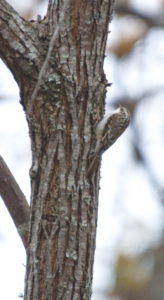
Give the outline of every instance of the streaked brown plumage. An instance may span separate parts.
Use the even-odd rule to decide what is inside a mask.
[[[130,121],[130,113],[125,107],[121,106],[118,109],[111,113],[110,113],[103,118],[99,123],[97,127],[96,133],[96,137],[97,141],[93,158],[88,169],[88,172],[89,176],[93,172],[99,158],[107,149],[115,143],[115,142],[125,130],[128,126]]]

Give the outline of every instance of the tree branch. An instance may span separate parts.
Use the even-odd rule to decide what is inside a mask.
[[[119,14],[123,14],[132,15],[142,20],[150,27],[164,27],[164,16],[163,12],[157,15],[150,15],[139,11],[127,5],[116,4],[115,7],[115,12]]]
[[[20,189],[18,185],[10,171],[2,157],[0,155],[0,193],[9,212],[17,229],[19,234],[26,249],[27,249],[28,243],[29,223],[30,209],[26,199],[24,195]]]
[[[40,44],[38,37],[38,33],[35,27],[31,23],[24,20],[5,0],[1,0],[0,3],[0,56],[6,64],[11,70],[19,86],[20,85],[22,77],[26,75],[32,76],[31,71],[31,63],[39,68],[40,57],[40,53],[38,43]]]

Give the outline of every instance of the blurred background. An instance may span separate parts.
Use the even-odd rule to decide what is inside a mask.
[[[93,292],[92,300],[164,300],[164,235],[163,231],[164,225],[163,219],[164,211],[164,76],[164,0],[116,0],[112,23],[110,23],[104,68],[108,82],[113,84],[107,89],[106,108],[107,112],[122,103],[131,111],[131,124],[124,134],[119,139],[103,156],[102,161],[97,239],[94,269]],[[29,170],[31,162],[30,144],[25,116],[19,101],[19,93],[18,88],[11,74],[0,60],[0,152],[29,201],[30,196]],[[18,300],[23,294],[24,276],[26,259],[24,249],[11,219],[1,199],[0,204],[0,279],[1,285],[0,298],[6,300]],[[26,20],[35,19],[39,13],[44,18],[48,0],[31,0],[27,1],[13,0],[7,0]]]

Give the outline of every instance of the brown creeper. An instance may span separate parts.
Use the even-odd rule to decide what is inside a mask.
[[[99,158],[120,136],[125,130],[128,126],[130,121],[130,113],[125,107],[121,106],[118,109],[113,112],[106,115],[99,123],[97,127],[96,134],[96,140],[97,140],[93,158],[89,166],[88,170],[88,174],[91,174],[96,166]]]

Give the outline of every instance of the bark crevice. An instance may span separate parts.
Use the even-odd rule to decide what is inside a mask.
[[[95,245],[98,203],[99,163],[93,178],[88,177],[87,170],[91,155],[94,151],[96,126],[104,114],[104,101],[106,90],[106,81],[103,71],[103,62],[110,12],[114,1],[105,0],[92,2],[78,1],[49,1],[47,15],[41,22],[28,22],[24,20],[7,5],[5,0],[1,0],[0,12],[3,4],[10,15],[10,24],[4,22],[3,10],[0,14],[0,21],[3,25],[3,30],[0,29],[0,47],[5,41],[4,32],[6,32],[10,43],[4,45],[8,52],[6,56],[5,50],[0,50],[0,54],[13,73],[20,87],[22,101],[28,123],[32,150],[32,166],[30,171],[32,192],[31,193],[31,209],[30,234],[26,275],[25,300],[71,300],[90,299]],[[10,25],[16,18],[17,22],[16,31],[14,36]],[[14,43],[15,37],[18,44]]]

